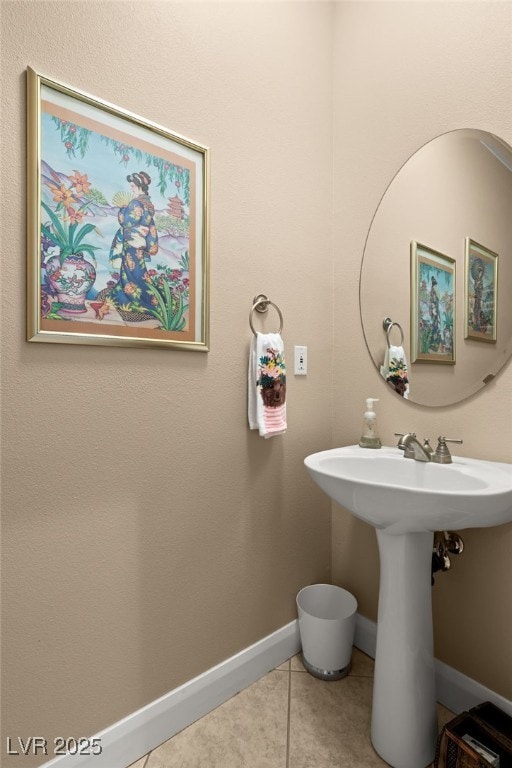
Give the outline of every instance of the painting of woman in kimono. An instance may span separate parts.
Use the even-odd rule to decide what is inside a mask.
[[[126,176],[135,197],[127,205],[120,208],[118,214],[119,227],[113,239],[109,257],[111,262],[120,262],[117,283],[109,290],[109,297],[114,303],[122,318],[129,321],[139,321],[154,318],[148,310],[155,304],[155,299],[148,290],[149,275],[147,269],[147,264],[158,251],[158,235],[154,220],[155,209],[148,193],[152,178],[144,171]]]

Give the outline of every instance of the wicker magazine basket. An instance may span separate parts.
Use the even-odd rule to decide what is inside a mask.
[[[435,759],[435,768],[489,768],[494,765],[500,768],[512,768],[512,718],[490,702],[486,702],[467,712],[463,712],[447,724],[443,729],[438,740]],[[470,738],[489,751],[489,759],[485,759],[466,739]]]

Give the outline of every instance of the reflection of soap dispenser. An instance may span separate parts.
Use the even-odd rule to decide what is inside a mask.
[[[380,399],[374,398],[366,398],[366,410],[364,414],[362,434],[359,444],[360,447],[367,448],[381,448],[381,441],[378,436],[376,415],[374,409],[374,403]]]

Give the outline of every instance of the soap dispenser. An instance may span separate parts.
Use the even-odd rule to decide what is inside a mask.
[[[363,448],[372,448],[376,449],[382,446],[380,438],[378,436],[376,414],[374,410],[374,403],[380,400],[376,398],[366,398],[366,409],[364,413],[362,435],[358,445]]]

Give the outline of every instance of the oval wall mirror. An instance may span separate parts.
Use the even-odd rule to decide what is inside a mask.
[[[509,360],[512,350],[512,149],[503,140],[483,130],[460,129],[441,135],[420,148],[404,165],[390,183],[376,211],[367,237],[360,274],[360,307],[363,330],[368,349],[385,385],[390,387],[401,397],[425,406],[446,406],[460,401],[476,393],[492,380]]]

